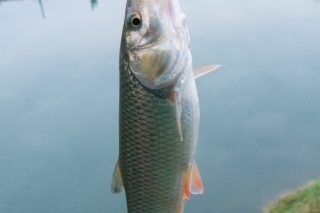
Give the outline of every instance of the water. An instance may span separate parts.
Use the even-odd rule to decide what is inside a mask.
[[[103,212],[122,213],[126,211],[124,193],[115,196],[110,193],[111,176],[117,158],[118,142],[117,125],[118,103],[118,52],[124,14],[125,0],[93,1],[43,1],[41,6],[38,1],[1,1],[0,8],[0,212],[10,213]],[[297,187],[311,179],[320,178],[320,6],[319,1],[305,0],[286,0],[238,1],[232,0],[200,1],[181,0],[182,7],[187,15],[194,64],[217,63],[224,65],[220,70],[197,80],[201,109],[200,136],[196,159],[205,187],[204,195],[193,196],[186,204],[184,212],[250,213],[261,212],[263,206],[283,192]]]

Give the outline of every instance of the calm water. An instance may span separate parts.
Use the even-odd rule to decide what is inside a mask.
[[[0,6],[0,203],[0,212],[9,213],[126,213],[124,194],[112,195],[110,191],[111,178],[118,151],[117,117],[118,111],[118,52],[124,14],[125,0],[113,0],[97,1],[82,0],[44,1],[42,10],[38,1],[1,1]],[[320,3],[313,0],[247,0],[241,1],[233,0],[199,1],[180,0],[187,17],[192,41],[191,47],[195,65],[206,63],[219,63],[223,65],[220,70],[197,80],[201,109],[200,139],[196,155],[197,163],[205,185],[205,195],[194,196],[186,203],[185,212],[224,213],[260,213],[264,205],[284,191],[295,188],[311,179],[320,178]]]

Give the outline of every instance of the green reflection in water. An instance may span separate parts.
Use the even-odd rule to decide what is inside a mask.
[[[95,10],[93,9],[97,6],[98,2],[97,0],[90,0],[91,4],[92,11],[93,10]]]
[[[42,0],[39,0],[40,10],[41,8],[42,17],[45,18],[45,14],[42,2]]]
[[[38,0],[41,12],[43,18],[45,18],[45,11],[43,5],[42,0]],[[94,8],[96,8],[98,4],[98,0],[90,0],[92,10],[94,10]],[[8,2],[19,1],[23,1],[21,0],[0,0],[0,4],[3,2]]]

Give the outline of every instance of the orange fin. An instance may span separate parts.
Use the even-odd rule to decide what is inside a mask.
[[[192,194],[202,194],[204,190],[203,188],[203,184],[201,178],[196,164],[194,160],[193,163],[191,167],[190,182],[190,184],[189,189]]]
[[[190,175],[189,168],[185,168],[187,169],[184,169],[183,173],[182,182],[182,193],[185,198],[190,199],[190,192],[189,188],[190,184]]]
[[[195,161],[193,161],[193,164],[185,169],[184,169],[182,177],[182,193],[184,197],[185,198],[190,199],[190,192],[193,194],[202,194],[204,190],[203,188],[203,184]]]

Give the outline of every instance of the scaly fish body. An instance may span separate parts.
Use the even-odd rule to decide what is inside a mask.
[[[131,213],[146,212],[164,213],[175,212],[181,202],[181,198],[182,176],[184,171],[192,161],[192,154],[196,136],[193,132],[198,123],[198,108],[195,102],[191,105],[184,104],[183,111],[185,112],[181,118],[183,133],[183,141],[180,140],[180,136],[177,127],[175,113],[175,107],[167,100],[165,92],[161,91],[153,92],[142,86],[129,69],[124,66],[121,71],[120,109],[120,146],[119,163],[126,195],[128,210]],[[192,94],[196,97],[196,92]],[[156,93],[164,93],[160,95]]]
[[[123,186],[126,194],[128,213],[183,213],[184,200],[190,196],[189,192],[196,193],[203,193],[202,183],[193,159],[198,136],[199,118],[199,107],[194,73],[193,72],[191,55],[188,47],[189,37],[185,21],[185,17],[181,10],[177,0],[128,0],[126,10],[120,53],[120,99],[119,132],[120,136],[119,159],[115,169],[112,186],[112,192],[119,192]]]

